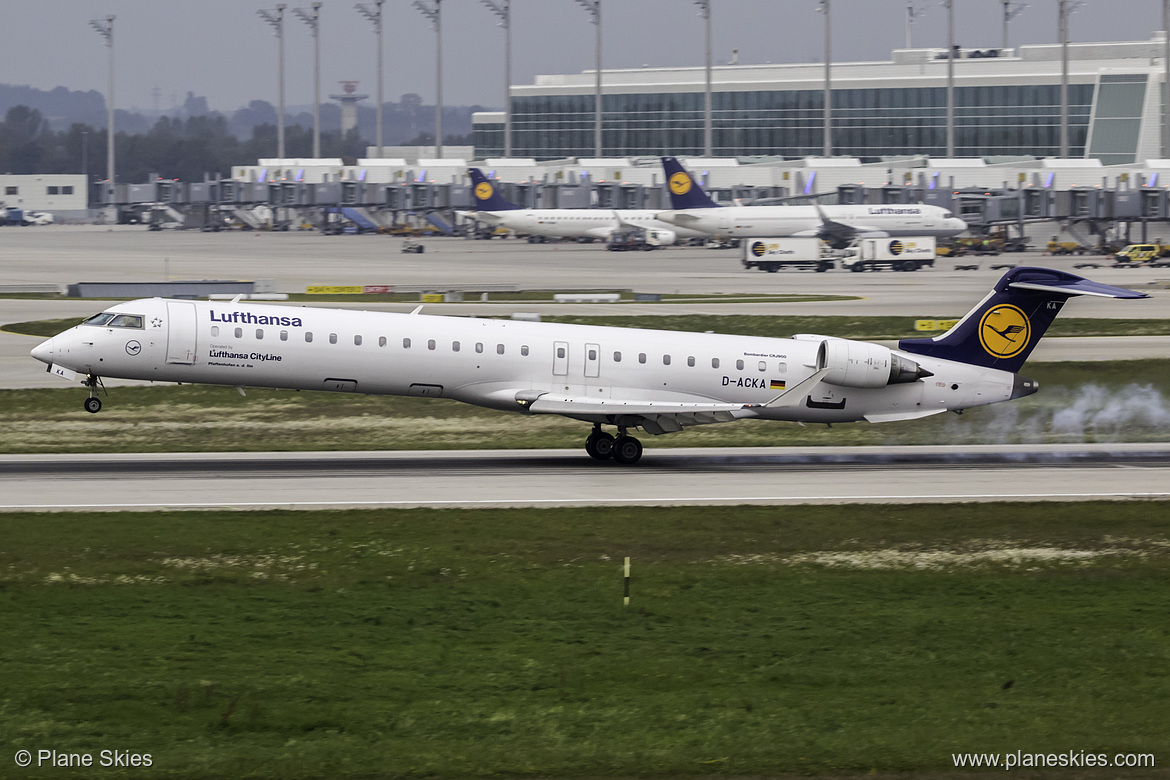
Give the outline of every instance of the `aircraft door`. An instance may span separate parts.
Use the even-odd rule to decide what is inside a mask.
[[[196,304],[178,301],[167,301],[168,322],[167,327],[167,343],[166,364],[193,364],[195,360],[197,333],[197,325]]]
[[[585,351],[584,374],[585,378],[595,378],[599,377],[600,358],[600,347],[596,344],[585,344]]]
[[[553,376],[568,376],[569,354],[569,346],[567,342],[558,341],[554,343]]]

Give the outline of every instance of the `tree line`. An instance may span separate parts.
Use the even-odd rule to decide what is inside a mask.
[[[277,131],[274,120],[253,125],[250,137],[242,139],[230,130],[228,117],[215,113],[197,116],[161,117],[144,133],[115,132],[116,180],[125,183],[145,182],[152,176],[198,182],[206,175],[229,175],[233,165],[252,165],[260,158],[277,156]],[[67,129],[54,131],[39,110],[20,105],[9,108],[0,124],[0,172],[15,174],[89,174],[92,179],[105,179],[107,168],[107,130],[74,121]],[[320,145],[322,157],[357,159],[366,155],[366,147],[373,144],[356,128],[343,135],[339,130],[321,131]],[[313,137],[311,125],[285,124],[285,145],[287,157],[312,157]],[[468,145],[471,133],[463,135],[444,135],[445,145]],[[433,144],[433,134],[419,132],[407,145]],[[115,128],[121,126],[116,113]]]

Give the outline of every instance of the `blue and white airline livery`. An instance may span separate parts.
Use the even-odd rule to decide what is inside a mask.
[[[640,459],[643,446],[629,432],[637,428],[656,436],[696,425],[751,419],[825,423],[911,420],[1034,394],[1038,385],[1016,373],[1069,297],[1082,295],[1142,299],[1143,294],[1046,268],[1018,267],[1007,272],[988,295],[947,333],[933,339],[904,339],[897,348],[821,335],[800,335],[787,339],[561,324],[356,311],[232,302],[197,302],[153,298],[120,303],[35,347],[31,353],[54,374],[90,387],[84,409],[95,413],[102,407],[96,393],[101,377],[232,386],[439,397],[521,414],[555,414],[594,424],[584,446],[592,458],[632,464]],[[602,430],[605,425],[617,427],[617,437]]]
[[[674,226],[727,237],[818,237],[837,249],[844,248],[856,239],[870,237],[924,236],[949,237],[958,235],[967,229],[967,224],[946,209],[922,204],[797,206],[793,205],[722,207],[708,196],[700,185],[675,157],[662,157],[662,161],[673,210],[657,212],[657,218]]]
[[[505,199],[479,168],[469,168],[476,211],[467,213],[477,220],[493,227],[501,227],[519,232],[562,238],[587,238],[608,240],[612,233],[623,228],[637,228],[654,234],[654,243],[670,246],[680,239],[705,238],[707,234],[701,231],[666,223],[657,219],[655,210],[597,209],[525,209]]]

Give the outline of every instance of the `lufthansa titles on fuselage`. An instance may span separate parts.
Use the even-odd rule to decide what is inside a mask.
[[[243,312],[237,311],[229,313],[223,313],[217,314],[215,310],[210,310],[210,318],[212,322],[265,325],[277,325],[285,327],[303,327],[302,318],[271,315],[256,315],[250,312]]]

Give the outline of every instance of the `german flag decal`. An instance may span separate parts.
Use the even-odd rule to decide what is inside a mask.
[[[786,389],[786,382],[783,380],[770,380],[770,389],[777,390],[782,390]]]

